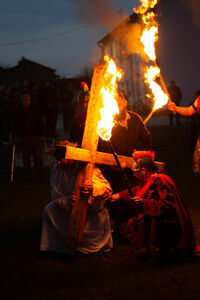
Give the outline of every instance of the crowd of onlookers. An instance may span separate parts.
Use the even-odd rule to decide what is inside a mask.
[[[81,82],[78,87],[70,83],[61,90],[52,86],[48,80],[44,87],[39,87],[35,84],[33,84],[27,80],[21,84],[17,83],[8,87],[4,85],[0,85],[0,144],[8,145],[12,140],[13,120],[17,110],[22,100],[22,95],[25,93],[30,95],[30,99],[31,105],[36,105],[42,117],[44,129],[44,136],[51,139],[56,137],[56,126],[59,111],[62,115],[63,123],[63,128],[65,132],[68,132],[72,140],[76,140],[76,133],[80,138],[79,128],[82,132],[82,122],[84,124],[85,112],[89,98],[89,90],[86,82]]]
[[[20,84],[16,83],[15,85],[8,87],[4,86],[0,86],[0,144],[5,145],[20,143],[22,152],[22,156],[26,174],[26,178],[30,180],[30,164],[32,155],[39,178],[43,177],[42,171],[43,167],[42,150],[42,140],[49,145],[57,138],[57,134],[56,130],[58,113],[62,113],[63,124],[63,128],[66,133],[68,138],[72,141],[80,142],[82,137],[86,115],[88,101],[89,99],[89,89],[86,82],[81,82],[78,88],[69,83],[65,88],[61,90],[53,86],[47,81],[44,87],[38,87],[27,80]]]
[[[40,112],[44,122],[45,135],[46,137],[55,136],[55,130],[56,126],[57,116],[59,101],[59,97],[55,88],[51,86],[49,82],[46,82],[46,86],[41,88],[36,85],[32,84],[27,80],[21,84],[17,83],[12,86],[7,87],[3,85],[0,88],[0,142],[6,145],[11,141],[13,128],[13,121],[17,112],[17,108],[20,106],[22,99],[22,95],[25,94],[31,95],[30,96],[31,105],[37,106]]]

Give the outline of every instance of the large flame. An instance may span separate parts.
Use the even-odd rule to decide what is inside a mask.
[[[156,56],[154,44],[156,42],[157,38],[158,28],[154,26],[152,26],[152,27],[148,29],[146,28],[143,32],[141,39],[141,40],[143,44],[145,53],[147,54],[150,60],[154,61],[156,60]]]
[[[154,111],[164,106],[168,101],[168,97],[163,91],[161,87],[158,83],[155,82],[156,78],[159,77],[160,73],[160,69],[157,67],[149,67],[151,68],[147,68],[145,75],[146,80],[148,83],[153,95],[154,95],[154,104],[153,109]],[[159,99],[159,101],[155,101],[158,99]]]
[[[155,81],[159,77],[161,78],[160,70],[156,63],[156,57],[155,44],[158,38],[158,27],[157,23],[155,19],[156,15],[153,11],[148,11],[151,9],[157,4],[158,0],[139,0],[142,4],[138,9],[134,9],[135,12],[141,14],[144,29],[141,36],[141,39],[146,57],[150,62],[151,66],[147,67],[147,70],[145,74],[145,78],[148,83],[150,88],[153,95],[154,104],[153,109],[154,110],[158,109],[166,105],[169,99],[168,95],[164,92],[162,87]],[[166,86],[165,89],[166,92]]]
[[[135,7],[134,11],[137,13],[141,14],[145,14],[150,8],[155,8],[153,7],[157,4],[158,0],[140,0],[141,4],[142,3],[137,10]]]
[[[102,96],[102,107],[100,110],[101,119],[98,123],[97,132],[100,137],[104,140],[109,140],[111,136],[112,127],[114,126],[114,117],[119,111],[117,103],[115,99],[116,99],[117,95],[117,81],[121,79],[122,75],[122,71],[117,69],[117,68],[113,60],[107,56],[103,59],[105,59],[107,63],[105,69],[104,78],[102,82],[102,87],[100,93],[101,98]]]

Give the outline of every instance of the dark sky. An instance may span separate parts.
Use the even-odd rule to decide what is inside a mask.
[[[100,56],[99,48],[97,46],[97,42],[106,34],[125,17],[132,14],[132,9],[140,4],[139,0],[36,0],[32,1],[28,0],[0,0],[0,65],[7,66],[13,66],[24,56],[29,59],[56,69],[58,75],[69,77],[79,74],[84,67],[91,63],[97,63]],[[200,63],[200,0],[159,0],[159,57],[162,74],[167,86],[172,78],[181,87],[183,94],[183,104],[187,105],[193,100],[194,94],[200,87],[199,77]],[[124,14],[121,16],[119,12],[120,7]]]
[[[194,95],[197,90],[200,89],[200,18],[200,0],[161,0],[159,3],[159,56],[161,71],[167,86],[171,80],[174,80],[181,88],[183,95],[182,105],[189,105],[194,99]]]
[[[58,75],[70,77],[78,74],[84,66],[91,62],[95,62],[99,57],[99,49],[96,42],[111,30],[118,20],[120,7],[126,16],[131,15],[133,7],[139,4],[139,0],[36,0],[32,1],[28,0],[0,0],[0,65],[9,66],[16,65],[22,55],[29,59],[56,69]]]

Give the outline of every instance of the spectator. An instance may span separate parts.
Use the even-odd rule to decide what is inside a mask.
[[[7,88],[4,86],[2,86],[0,90],[0,142],[1,140],[2,144],[7,145],[9,144],[10,137],[11,123],[11,112],[12,114],[11,104],[9,96],[9,92]]]
[[[15,113],[13,123],[13,138],[16,143],[18,136],[22,144],[22,156],[24,165],[26,180],[29,181],[31,180],[31,155],[33,158],[38,177],[41,181],[43,178],[43,161],[41,143],[41,139],[44,139],[44,132],[42,120],[40,112],[38,105],[31,102],[31,94],[26,92],[22,92],[21,98],[21,102]]]
[[[54,87],[53,88],[48,80],[45,87],[42,95],[44,98],[44,108],[45,122],[45,126],[46,134],[47,138],[52,138],[56,136],[56,126],[57,122],[58,106],[58,99],[56,91]]]
[[[72,84],[68,84],[65,91],[63,99],[63,126],[65,131],[68,132],[71,119],[72,118],[71,113],[71,109],[72,101],[74,94],[75,90],[73,85]]]
[[[177,105],[179,105],[182,98],[182,93],[179,87],[176,85],[174,80],[172,80],[168,88],[168,92],[171,100],[173,102]],[[169,114],[170,122],[170,126],[174,125],[173,124],[173,120],[174,116],[173,112],[170,111]],[[176,117],[176,125],[180,125],[180,118],[179,114],[176,114],[175,119]]]
[[[72,142],[76,142],[80,145],[81,143],[84,130],[85,122],[87,114],[87,110],[89,99],[89,89],[86,82],[81,82],[80,86],[80,90],[76,93],[74,99],[72,100],[76,102],[73,104],[72,102],[72,117],[70,125],[70,141]]]

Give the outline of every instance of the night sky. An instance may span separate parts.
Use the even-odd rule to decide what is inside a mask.
[[[183,98],[180,105],[189,105],[194,99],[194,95],[197,90],[200,90],[200,77],[199,73],[200,67],[200,0],[160,0],[159,5],[159,42],[158,46],[159,52],[159,60],[162,74],[167,85],[169,84],[170,80],[174,80],[180,87],[183,94]]]
[[[7,66],[11,66],[16,65],[21,58],[23,56],[29,59],[56,69],[58,75],[69,77],[79,74],[85,65],[98,61],[100,53],[97,42],[115,26],[119,23],[119,10],[122,9],[124,13],[122,19],[133,13],[132,9],[139,3],[137,0],[62,0],[57,1],[53,0],[36,0],[32,1],[28,0],[0,0],[0,29],[0,65]]]
[[[100,56],[100,51],[96,43],[124,18],[131,14],[133,7],[139,6],[139,0],[61,0],[57,1],[51,0],[34,1],[26,0],[0,0],[1,9],[0,14],[0,22],[1,26],[0,39],[0,65],[8,67],[15,66],[22,56],[55,69],[58,75],[72,77],[80,73],[87,64],[97,63]],[[200,0],[159,0],[159,40],[158,44],[159,54],[159,60],[162,74],[167,86],[172,78],[181,87],[183,94],[183,98],[182,105],[187,105],[193,100],[194,94],[200,87],[199,77],[200,63],[199,53],[200,53]],[[123,14],[118,14],[121,7]]]

